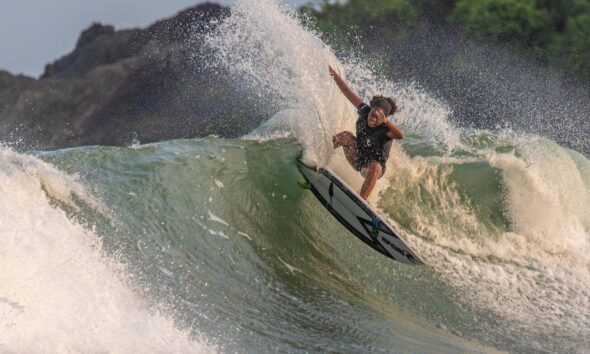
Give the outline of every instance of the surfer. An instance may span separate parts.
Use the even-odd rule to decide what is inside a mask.
[[[358,116],[356,124],[356,136],[348,131],[341,132],[333,136],[332,140],[334,149],[343,147],[345,155],[348,161],[365,179],[361,189],[360,196],[366,200],[374,188],[378,179],[383,176],[391,147],[391,140],[396,139],[402,139],[403,135],[400,129],[386,117],[397,111],[397,105],[392,98],[380,96],[374,96],[368,105],[362,101],[360,97],[348,87],[346,83],[330,65],[328,71],[344,95],[358,109]]]

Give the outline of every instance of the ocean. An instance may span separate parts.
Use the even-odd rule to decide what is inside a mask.
[[[236,1],[232,14],[208,39],[212,65],[231,71],[247,94],[263,97],[281,108],[252,133],[237,139],[210,137],[117,147],[90,146],[52,151],[16,152],[5,146],[0,152],[0,352],[152,352],[156,353],[263,352],[421,353],[438,352],[590,352],[590,162],[585,154],[560,146],[546,137],[508,129],[477,130],[452,123],[452,108],[415,84],[387,81],[360,57],[341,58],[288,9],[270,0]],[[421,267],[405,266],[380,255],[355,238],[326,211],[310,192],[300,188],[296,160],[329,167],[358,189],[362,180],[347,164],[340,150],[334,152],[329,143],[334,132],[354,129],[355,111],[332,82],[326,66],[336,66],[364,99],[378,93],[395,97],[402,109],[393,118],[405,133],[405,139],[394,143],[386,172],[368,201],[384,215],[427,264]]]

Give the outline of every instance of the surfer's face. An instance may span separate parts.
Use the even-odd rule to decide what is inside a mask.
[[[383,108],[379,107],[372,107],[370,111],[368,117],[368,126],[372,128],[378,127],[378,126],[382,125],[386,116],[384,111]]]

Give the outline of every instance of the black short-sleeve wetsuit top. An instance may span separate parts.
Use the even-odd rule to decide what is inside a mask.
[[[384,172],[386,167],[385,163],[388,159],[391,148],[392,139],[387,134],[390,130],[385,124],[375,128],[368,127],[368,116],[371,108],[366,103],[361,103],[358,107],[358,118],[356,124],[356,135],[358,158],[356,169],[359,171],[369,163],[372,161],[378,161],[381,165]]]

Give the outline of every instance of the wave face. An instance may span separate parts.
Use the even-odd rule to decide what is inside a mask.
[[[588,215],[586,211],[590,164],[586,157],[542,139],[528,140],[524,148],[516,143],[519,137],[465,130],[461,147],[450,156],[432,141],[418,136],[408,137],[395,151],[375,203],[427,262],[425,267],[406,267],[376,253],[351,235],[307,191],[301,190],[295,162],[302,148],[295,138],[261,141],[212,138],[161,143],[130,148],[87,147],[29,155],[2,150],[2,248],[2,286],[3,350],[51,350],[63,347],[70,351],[96,349],[122,351],[137,347],[156,352],[176,348],[179,352],[212,351],[305,351],[374,352],[489,351],[493,348],[520,351],[586,351],[589,323]]]
[[[362,58],[339,60],[314,32],[304,27],[289,11],[269,0],[236,1],[232,14],[206,42],[214,55],[212,65],[231,71],[249,95],[260,95],[282,109],[244,139],[211,138],[165,142],[124,148],[89,147],[23,154],[0,148],[0,328],[0,351],[81,352],[93,351],[192,352],[489,352],[497,350],[524,352],[589,352],[590,330],[590,160],[539,136],[507,130],[485,131],[460,128],[448,122],[451,109],[414,85],[389,82],[371,71]],[[308,191],[301,190],[295,161],[302,151],[304,161],[329,166],[358,189],[362,180],[347,164],[340,151],[332,151],[329,144],[332,133],[354,128],[355,109],[341,96],[327,72],[328,63],[340,69],[364,98],[376,93],[395,96],[403,110],[395,117],[407,137],[394,144],[386,173],[370,199],[428,264],[423,267],[402,266],[375,252],[347,232]]]
[[[384,279],[373,282],[361,276],[367,271],[375,277],[383,270],[403,285],[421,284],[424,291],[432,286],[429,277],[440,284],[428,269],[400,267],[370,249],[362,247],[319,204],[312,195],[296,186],[300,177],[294,164],[301,147],[292,139],[265,142],[213,139],[169,142],[131,148],[86,147],[39,154],[38,158],[5,150],[1,160],[4,198],[2,206],[3,258],[2,299],[3,351],[105,351],[124,352],[139,348],[147,352],[195,352],[212,350],[248,352],[338,351],[345,352],[397,350],[427,352],[439,347],[452,351],[486,350],[481,345],[470,343],[419,318],[419,313],[400,309],[390,297],[402,297],[413,303],[413,290],[403,286],[385,296],[378,288]]]

